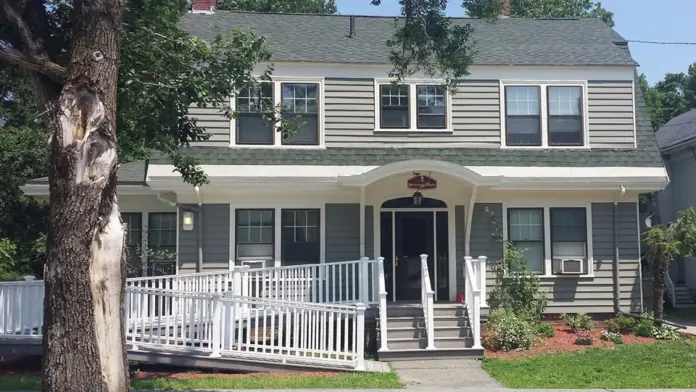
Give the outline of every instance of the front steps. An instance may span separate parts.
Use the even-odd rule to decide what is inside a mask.
[[[691,307],[696,306],[696,300],[687,286],[678,284],[675,287],[675,291],[676,307]]]
[[[381,361],[413,360],[442,358],[483,358],[483,349],[474,349],[470,325],[464,304],[454,303],[439,303],[434,305],[434,349],[427,349],[427,334],[422,309],[419,303],[400,303],[387,305],[387,351],[380,350],[378,354]]]

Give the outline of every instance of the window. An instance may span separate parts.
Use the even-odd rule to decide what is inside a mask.
[[[245,209],[238,209],[236,212],[236,237],[237,259],[242,260],[253,258],[259,259],[272,259],[274,255],[274,210],[270,209],[257,210]]]
[[[544,232],[543,217],[544,213],[542,208],[514,208],[508,209],[508,238],[524,256],[531,271],[539,273],[544,273],[545,258],[544,251]]]
[[[583,103],[582,94],[582,88],[577,86],[550,86],[548,89],[548,106],[549,116],[548,121],[549,145],[566,146],[576,146],[583,145],[583,130],[582,107]]]
[[[318,263],[320,260],[320,211],[317,209],[283,209],[281,213],[282,234],[282,258],[285,263],[295,264],[312,263]]]
[[[506,102],[506,139],[507,145],[516,146],[540,146],[542,143],[541,133],[540,98],[540,88],[537,86],[509,86],[505,88]]]
[[[409,96],[409,86],[405,85],[395,85],[389,84],[387,85],[380,85],[380,124],[381,128],[400,128],[407,129],[410,127]]]
[[[248,144],[256,144],[265,145],[274,143],[274,124],[267,120],[267,115],[274,112],[272,92],[272,85],[266,83],[247,88],[241,90],[236,99],[236,108],[239,112],[236,121],[236,143],[241,145]]]
[[[127,277],[137,277],[142,276],[142,255],[141,251],[142,247],[142,213],[122,213],[122,218],[127,227],[126,230],[126,249]]]
[[[176,265],[175,265],[177,246],[177,213],[149,213],[148,243],[149,247],[148,262],[148,276],[176,274]]]
[[[283,139],[282,143],[286,145],[319,145],[318,91],[319,84],[281,83],[282,99],[282,106],[285,115],[297,120],[297,126],[292,135]]]
[[[446,128],[447,124],[446,115],[446,93],[444,87],[435,85],[416,85],[417,93],[417,128]]]
[[[587,233],[586,212],[586,208],[550,208],[551,228],[551,250],[553,259],[587,259]]]

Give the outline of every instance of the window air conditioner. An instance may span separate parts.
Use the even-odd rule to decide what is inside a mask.
[[[579,275],[584,274],[584,259],[578,258],[576,259],[561,259],[561,274],[572,275]]]

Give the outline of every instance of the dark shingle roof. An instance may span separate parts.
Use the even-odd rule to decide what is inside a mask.
[[[118,172],[118,183],[122,185],[145,185],[145,173],[147,164],[145,160],[122,164],[121,165]],[[28,180],[27,184],[48,184],[48,177],[43,177],[39,178]]]
[[[694,109],[672,119],[666,124],[659,129],[656,133],[657,141],[661,150],[669,149],[692,142],[692,141],[696,140],[696,109]]]
[[[276,14],[217,11],[213,14],[186,14],[180,23],[181,28],[209,42],[219,32],[229,32],[234,28],[248,29],[267,38],[272,50],[274,61],[331,62],[346,63],[389,63],[389,50],[385,43],[394,33],[394,17],[355,16],[356,38],[349,38],[349,15]],[[498,19],[495,24],[482,19],[453,18],[454,23],[461,24],[470,23],[475,30],[476,54],[473,64],[482,65],[636,65],[629,53],[614,43],[625,43],[625,39],[599,19]]]

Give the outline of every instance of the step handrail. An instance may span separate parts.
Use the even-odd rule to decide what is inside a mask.
[[[486,263],[486,256],[479,256],[478,263],[474,263],[472,256],[465,256],[464,272],[466,292],[465,297],[467,311],[469,318],[471,331],[473,338],[473,348],[482,349],[481,338],[481,308],[484,301],[482,300],[483,288],[485,285]]]
[[[435,349],[434,338],[434,292],[431,284],[427,260],[428,254],[420,254],[421,264],[421,304],[423,311],[427,336],[427,344],[426,349],[430,350]]]
[[[668,292],[668,297],[670,301],[672,306],[674,307],[677,305],[676,302],[676,295],[675,286],[671,278],[668,270],[666,270],[664,276],[665,276],[664,281],[665,287]]]
[[[378,257],[378,272],[376,277],[378,290],[379,302],[379,311],[380,345],[380,351],[388,351],[388,344],[387,340],[388,336],[387,319],[387,301],[386,280],[384,268],[384,257]]]

